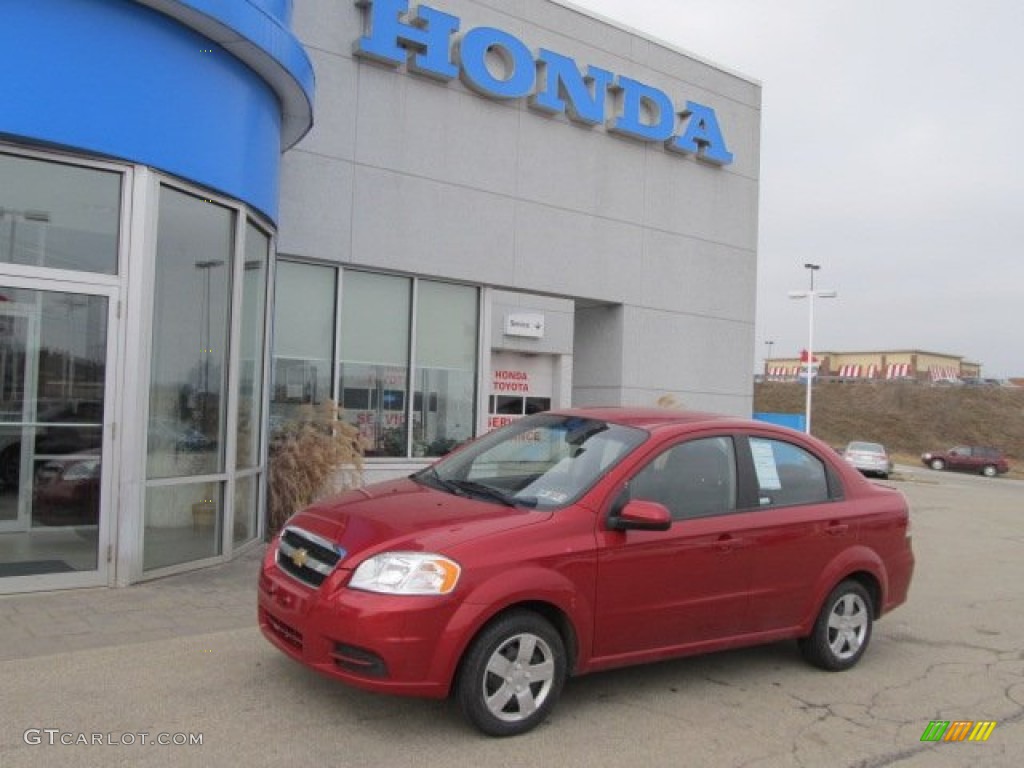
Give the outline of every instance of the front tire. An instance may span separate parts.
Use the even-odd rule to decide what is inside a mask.
[[[945,462],[941,459],[932,459],[929,466],[934,470],[943,470],[945,467]]]
[[[812,664],[826,670],[837,671],[848,669],[857,663],[867,648],[872,634],[874,609],[872,599],[867,590],[857,581],[848,580],[841,583],[832,591],[822,607],[810,636],[801,640],[800,647],[805,659]]]
[[[462,662],[456,684],[456,697],[467,720],[485,734],[500,737],[516,735],[527,732],[543,721],[554,707],[560,695],[566,675],[566,653],[562,637],[547,620],[532,612],[517,611],[503,616],[485,628],[471,644]]]

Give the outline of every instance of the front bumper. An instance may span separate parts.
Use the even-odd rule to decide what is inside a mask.
[[[451,627],[458,605],[451,597],[379,595],[345,588],[350,572],[337,570],[318,588],[310,587],[281,570],[276,563],[272,546],[259,576],[258,621],[264,636],[281,651],[301,663],[328,676],[366,690],[403,695],[436,698],[446,697],[462,645]]]

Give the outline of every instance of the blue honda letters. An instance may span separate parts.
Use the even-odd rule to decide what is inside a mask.
[[[668,95],[656,87],[589,65],[583,74],[574,59],[542,48],[535,55],[522,41],[507,32],[491,27],[476,27],[457,37],[461,19],[421,4],[410,14],[408,0],[356,0],[356,5],[368,9],[369,32],[355,43],[354,54],[394,66],[405,64],[409,70],[446,82],[458,76],[467,87],[486,97],[498,99],[528,99],[531,108],[550,114],[566,114],[570,120],[589,126],[604,124],[610,132],[645,142],[662,142],[669,151],[685,154],[719,166],[733,163],[733,155],[727,149],[714,109],[689,100],[678,110]],[[487,60],[501,64],[501,74],[494,74]]]

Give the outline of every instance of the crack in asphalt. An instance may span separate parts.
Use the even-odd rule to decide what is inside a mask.
[[[928,742],[896,752],[889,753],[848,765],[847,768],[884,768],[905,759],[910,758],[933,748],[936,744]],[[996,722],[1000,725],[1006,725],[1021,722],[1024,718],[1024,708],[1009,717],[1001,718]],[[1011,700],[1017,702],[1008,695]]]
[[[800,752],[809,733],[826,721],[837,720],[861,730],[870,730],[873,723],[886,723],[898,729],[921,725],[917,719],[893,718],[882,715],[876,710],[889,704],[881,700],[894,692],[911,690],[942,669],[953,666],[963,666],[964,662],[940,662],[928,665],[921,673],[875,692],[867,705],[851,702],[836,702],[820,703],[792,694],[787,694],[798,706],[801,711],[813,716],[813,720],[800,729],[794,736],[790,745],[790,759],[797,765],[804,766],[808,761],[801,758]],[[972,662],[984,674],[1009,674],[1012,679],[1007,682],[1002,691],[1006,701],[1016,706],[1016,712],[995,720],[1003,726],[1024,721],[1024,676],[1012,669],[1008,671],[1004,668],[1016,660],[1016,656],[970,644],[919,639],[921,645],[946,649],[951,648],[986,651],[995,657],[991,662]],[[925,742],[848,764],[847,768],[884,768],[914,757],[934,748],[935,743]],[[970,704],[956,705],[961,710],[984,709],[991,711],[993,704],[990,698]],[[840,707],[860,708],[868,722],[861,721],[852,715],[839,712]]]

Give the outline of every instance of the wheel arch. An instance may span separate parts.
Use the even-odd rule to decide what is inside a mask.
[[[454,639],[451,652],[437,662],[445,665],[439,674],[448,681],[448,689],[450,694],[470,646],[488,626],[514,611],[528,611],[538,615],[550,623],[562,639],[566,654],[566,676],[573,675],[589,641],[585,631],[587,626],[592,626],[593,614],[591,607],[573,588],[572,584],[561,575],[551,571],[538,571],[532,579],[525,578],[521,571],[515,579],[494,579],[474,590],[475,594],[466,600],[449,622],[447,631]],[[518,588],[513,587],[510,581],[519,581]]]
[[[574,625],[567,613],[554,603],[543,600],[525,600],[507,605],[489,617],[472,635],[462,650],[457,667],[461,664],[468,648],[476,638],[489,626],[509,614],[518,611],[524,611],[534,613],[540,616],[550,623],[561,636],[566,653],[567,661],[567,674],[572,675],[579,655],[578,636]]]
[[[806,607],[804,619],[801,625],[805,633],[810,632],[821,608],[835,587],[847,580],[857,581],[866,589],[872,601],[872,618],[876,620],[881,617],[888,583],[884,566],[878,555],[867,547],[856,547],[841,554],[825,569],[819,579],[810,602]]]
[[[877,620],[881,617],[882,596],[883,597],[881,584],[875,575],[865,570],[861,570],[849,574],[835,583],[833,588],[843,581],[851,580],[855,581],[865,588],[869,595],[872,601],[872,619]]]

